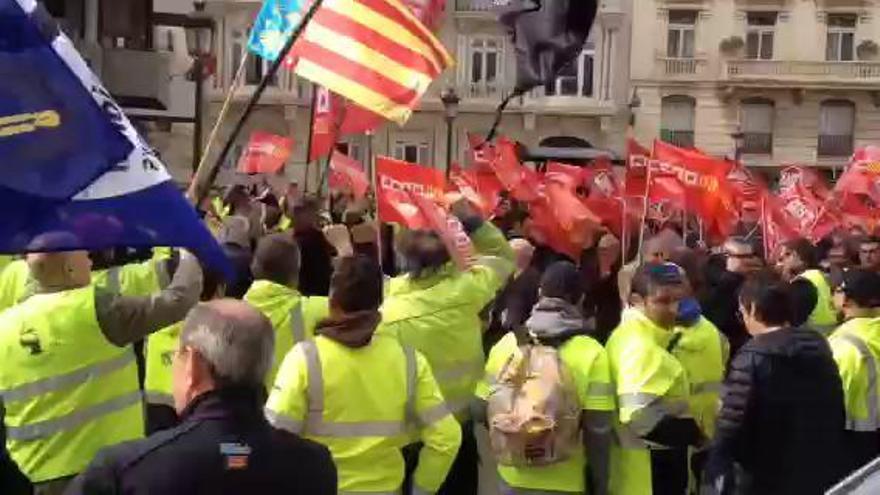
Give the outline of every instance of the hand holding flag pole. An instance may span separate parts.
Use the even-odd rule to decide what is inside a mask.
[[[292,33],[255,90],[244,111],[232,131],[214,164],[210,166],[203,162],[193,178],[188,194],[197,206],[205,198],[219,171],[220,166],[226,161],[234,143],[257,104],[261,96],[270,82],[275,76],[280,68],[284,64],[288,54],[322,4],[323,0],[313,0],[301,21]]]

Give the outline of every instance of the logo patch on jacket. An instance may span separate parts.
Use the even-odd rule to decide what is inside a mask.
[[[232,443],[220,443],[220,453],[225,457],[225,466],[227,470],[242,470],[248,468],[249,460],[249,456],[253,450],[246,444]]]

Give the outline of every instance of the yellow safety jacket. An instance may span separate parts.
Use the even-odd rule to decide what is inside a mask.
[[[23,259],[19,259],[8,264],[0,273],[0,310],[4,310],[17,304],[33,291],[33,289],[28,290],[28,282],[30,278],[30,273],[28,263]]]
[[[184,322],[179,322],[149,335],[147,343],[144,386],[146,402],[150,404],[174,407],[172,375],[172,368],[174,355],[179,346],[179,338]]]
[[[837,312],[834,307],[831,288],[825,275],[819,270],[811,269],[805,271],[798,277],[808,281],[815,287],[817,294],[817,302],[808,319],[808,324],[814,329],[827,336],[834,330],[838,323]]]
[[[691,413],[707,438],[713,438],[720,404],[720,389],[724,378],[726,365],[729,355],[729,345],[725,336],[706,318],[702,317],[691,327],[676,327],[675,332],[682,334],[671,353],[683,366],[690,386],[689,403]]]
[[[461,440],[460,426],[448,411],[425,358],[411,348],[401,346],[394,338],[376,335],[369,344],[361,348],[349,348],[322,336],[297,344],[285,359],[266,406],[267,416],[272,424],[326,445],[331,452],[337,467],[339,493],[399,494],[404,477],[404,461],[400,449],[410,442],[412,429],[418,428],[424,445],[414,477],[416,493],[434,493],[443,482],[456,456]]]
[[[297,290],[265,280],[259,280],[254,282],[243,299],[263,313],[271,322],[275,330],[275,353],[272,367],[267,377],[267,387],[271,389],[278,371],[285,356],[295,344],[314,337],[315,329],[319,322],[329,316],[329,298],[320,296],[304,296]]]
[[[612,384],[605,350],[596,340],[585,336],[575,336],[566,341],[558,350],[561,361],[572,374],[578,393],[578,402],[583,410],[611,411],[615,409],[614,388]],[[585,493],[584,478],[584,470],[588,461],[589,453],[579,449],[567,460],[547,466],[529,467],[499,466],[498,471],[504,483],[515,489],[542,491]],[[488,400],[492,392],[498,375],[511,357],[520,355],[521,351],[515,335],[510,331],[491,349],[486,365],[484,378],[477,385],[475,395],[482,400]]]
[[[436,274],[417,280],[405,275],[391,279],[387,285],[385,300],[382,309],[382,324],[378,332],[393,335],[406,345],[414,347],[426,357],[450,408],[461,421],[468,417],[468,404],[473,396],[475,385],[483,374],[484,366],[480,312],[494,297],[513,272],[513,254],[506,240],[496,227],[486,221],[471,237],[477,252],[485,256],[467,271],[460,271],[450,263]]]
[[[689,383],[683,366],[667,349],[674,332],[660,328],[638,310],[631,308],[624,310],[621,323],[612,333],[606,345],[612,378],[615,383],[619,411],[615,427],[619,444],[612,450],[610,488],[610,494],[650,495],[652,491],[652,475],[649,449],[662,448],[643,439],[664,417],[689,417]]]
[[[94,285],[83,288],[48,294],[35,295],[0,315],[0,396],[5,407],[6,445],[11,456],[32,482],[41,482],[77,474],[83,470],[101,448],[144,436],[144,421],[134,353],[131,347],[116,347],[106,340],[96,319]]]
[[[832,334],[829,341],[842,381],[844,391],[846,415],[846,430],[860,432],[880,431],[880,414],[878,408],[880,401],[878,394],[878,359],[880,355],[880,318],[853,318],[842,325]]]

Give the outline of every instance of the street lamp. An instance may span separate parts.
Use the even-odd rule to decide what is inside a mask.
[[[640,108],[642,103],[640,98],[638,94],[638,87],[634,87],[628,106],[630,111],[630,120],[629,124],[631,128],[635,126],[636,115],[635,114],[636,109]]]
[[[450,173],[453,156],[452,144],[453,138],[453,126],[458,113],[458,107],[460,100],[454,89],[450,87],[443,91],[440,98],[444,108],[447,127],[446,156],[446,177],[448,178]]]
[[[734,160],[736,163],[740,163],[745,142],[745,135],[738,126],[737,131],[730,135],[734,142]]]
[[[213,21],[205,11],[205,0],[195,0],[194,5],[194,11],[187,17],[185,28],[188,54],[193,58],[193,65],[190,72],[190,79],[195,83],[194,110],[193,151],[192,168],[194,175],[201,161],[202,143],[203,86],[204,81],[207,77],[204,63],[210,58],[213,45],[213,31],[214,25]]]

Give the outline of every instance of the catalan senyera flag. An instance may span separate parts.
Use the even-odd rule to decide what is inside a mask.
[[[325,0],[291,50],[296,63],[295,73],[387,119],[401,124],[405,123],[432,81],[454,62],[442,43],[398,0]]]

